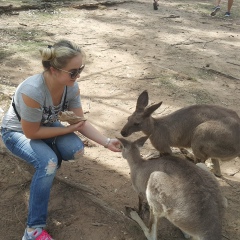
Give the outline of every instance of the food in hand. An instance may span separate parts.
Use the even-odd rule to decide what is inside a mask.
[[[59,120],[63,122],[68,122],[70,124],[75,124],[82,121],[86,121],[87,119],[85,117],[81,117],[77,116],[74,112],[70,111],[63,111],[65,112],[60,112],[59,115]]]

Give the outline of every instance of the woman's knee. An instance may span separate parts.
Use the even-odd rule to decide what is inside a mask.
[[[55,173],[58,167],[58,160],[57,156],[54,151],[50,150],[52,151],[47,152],[46,155],[47,156],[40,155],[34,160],[35,164],[33,164],[36,170],[40,170],[40,171],[45,173],[47,175],[51,175]]]
[[[84,147],[78,148],[80,147],[73,149],[70,150],[69,148],[67,152],[66,150],[63,155],[62,153],[62,157],[64,158],[61,158],[65,161],[72,160],[76,160],[81,158],[84,154]]]
[[[73,160],[80,159],[84,154],[84,148],[81,149],[74,154],[73,156]]]
[[[82,157],[84,153],[84,144],[80,138],[75,134],[69,134],[65,136],[63,136],[58,138],[56,142],[57,142],[57,146],[63,158],[63,160],[71,160],[78,159]]]
[[[56,171],[58,167],[58,163],[54,158],[50,158],[49,160],[48,158],[48,161],[45,167],[46,175],[50,175],[55,174]]]

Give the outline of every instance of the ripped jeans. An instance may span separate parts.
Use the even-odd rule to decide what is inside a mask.
[[[24,134],[21,132],[12,131],[2,127],[1,131],[2,135],[2,139],[7,148],[15,155],[32,165],[35,169],[35,172],[32,178],[30,189],[29,207],[28,212],[27,226],[31,228],[42,227],[46,226],[47,215],[49,198],[53,180],[56,174],[58,161],[56,154],[51,148],[54,138],[39,140],[33,140],[26,138]],[[74,159],[74,156],[79,155],[83,154],[84,149],[84,145],[80,138],[74,133],[58,136],[56,139],[56,145],[61,155],[63,160],[67,161],[68,160]],[[52,125],[52,127],[61,125],[58,121]]]

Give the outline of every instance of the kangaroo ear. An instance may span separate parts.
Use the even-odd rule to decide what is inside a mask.
[[[136,111],[143,111],[144,109],[148,104],[148,98],[149,100],[148,95],[148,94],[147,90],[145,90],[139,95],[136,106]]]
[[[162,102],[159,102],[159,103],[151,105],[152,106],[147,107],[144,111],[143,117],[148,117],[157,109],[161,106]]]
[[[142,147],[149,137],[150,136],[145,136],[143,137],[142,137],[138,139],[135,141],[134,142],[138,147]]]
[[[129,141],[123,138],[120,138],[116,137],[116,139],[118,139],[121,145],[121,148],[125,147],[124,148],[127,146]]]

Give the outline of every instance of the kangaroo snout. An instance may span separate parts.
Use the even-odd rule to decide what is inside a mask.
[[[123,137],[128,137],[128,136],[127,132],[122,130],[121,132],[120,132]]]

